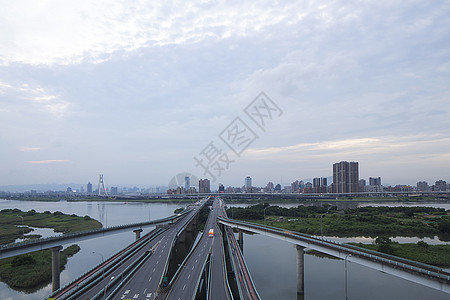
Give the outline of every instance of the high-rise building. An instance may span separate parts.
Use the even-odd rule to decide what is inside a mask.
[[[185,191],[188,191],[190,188],[190,176],[185,176]]]
[[[274,184],[272,182],[268,182],[268,183],[264,189],[265,192],[273,192],[274,190]]]
[[[118,193],[118,187],[111,187],[110,189],[110,193],[113,195],[117,195]]]
[[[92,189],[92,184],[93,183],[89,182],[87,184],[87,193],[89,194],[93,192]]]
[[[446,191],[447,189],[447,185],[446,181],[442,180],[439,180],[435,182],[434,191]]]
[[[210,193],[210,180],[208,179],[200,179],[199,182],[199,193]]]
[[[369,177],[369,185],[372,186],[381,186],[381,177]]]
[[[327,191],[327,178],[313,178],[312,189],[313,193],[326,193]]]
[[[417,182],[417,191],[427,191],[429,190],[429,186],[427,182],[425,181],[421,181]]]
[[[252,178],[249,176],[248,175],[245,179],[245,187],[246,189],[250,189],[252,186]]]
[[[359,191],[359,171],[358,162],[353,162],[341,161],[341,162],[333,164],[333,193],[353,193]]]
[[[366,186],[366,180],[364,179],[360,179],[359,182],[359,189],[360,191],[364,191],[364,187]]]
[[[299,181],[297,180],[292,183],[291,184],[291,192],[294,193],[298,193],[299,191]]]

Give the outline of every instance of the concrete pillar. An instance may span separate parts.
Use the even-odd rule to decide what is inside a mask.
[[[140,233],[144,230],[142,229],[137,229],[132,231],[134,232],[136,236],[136,240],[138,240],[140,237]]]
[[[244,231],[240,230],[238,232],[238,241],[239,247],[240,247],[242,252],[244,251],[243,248],[243,232]]]
[[[62,246],[59,246],[52,248],[52,292],[54,292],[60,288],[60,251],[62,248]]]
[[[304,295],[304,247],[298,245],[294,245],[297,250],[297,294],[300,295]]]

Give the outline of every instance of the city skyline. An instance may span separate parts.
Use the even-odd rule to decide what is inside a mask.
[[[440,179],[449,181],[450,157],[450,85],[450,29],[447,23],[450,9],[446,1],[368,1],[363,3],[344,1],[317,1],[313,3],[240,1],[235,3],[158,1],[134,3],[123,1],[88,3],[62,3],[52,0],[44,2],[13,1],[4,4],[0,13],[0,133],[0,186],[29,184],[97,182],[98,174],[105,174],[106,185],[167,185],[176,174],[189,173],[199,178],[210,178],[212,186],[224,185],[241,186],[245,177],[251,175],[254,185],[264,185],[270,181],[289,184],[295,180],[332,176],[331,164],[341,161],[359,161],[361,178],[381,177],[386,184],[415,184],[420,181],[434,182]],[[228,164],[214,179],[204,172],[196,158],[208,152],[214,142],[218,156]],[[270,103],[263,126],[255,121],[255,114],[249,109],[262,92],[267,96],[266,103]],[[253,135],[240,141],[241,149],[234,149],[226,139],[237,124]]]

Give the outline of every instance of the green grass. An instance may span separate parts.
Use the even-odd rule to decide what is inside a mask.
[[[393,250],[393,255],[415,261],[444,268],[450,268],[450,245],[428,245],[425,247],[421,246],[416,243],[406,243],[402,244],[394,242],[390,244]],[[379,245],[371,244],[353,243],[349,243],[349,244],[368,249],[378,251]]]
[[[323,234],[339,236],[367,236],[376,237],[381,235],[396,236],[416,236],[420,237],[450,234],[450,210],[428,207],[363,207],[351,209],[338,210],[336,206],[302,206],[287,208],[259,204],[249,207],[228,209],[227,214],[237,219],[263,224],[265,212],[267,225],[313,235],[321,235],[321,222],[322,224]]]
[[[57,232],[67,233],[87,230],[95,228],[101,228],[102,224],[88,216],[82,217],[75,215],[68,215],[57,211],[53,213],[47,211],[43,213],[39,213],[32,210],[27,212],[23,212],[17,209],[5,209],[0,212],[0,244],[4,244],[13,242],[22,236],[22,228],[16,226],[22,226],[22,216],[25,226],[44,228],[53,228]],[[32,229],[28,228],[24,228],[25,233],[29,233]]]
[[[6,283],[10,287],[14,289],[22,290],[24,289],[29,291],[35,287],[51,282],[52,272],[52,250],[43,250],[35,252],[21,255],[0,260],[0,280]],[[60,254],[60,265],[62,271],[67,263],[67,259],[77,253],[81,248],[77,245],[73,245],[63,250]]]

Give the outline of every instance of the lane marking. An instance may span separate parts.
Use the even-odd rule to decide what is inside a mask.
[[[186,284],[183,286],[183,290],[185,290]]]
[[[155,268],[154,267],[153,272],[155,272]]]
[[[150,277],[148,281],[150,282],[152,279],[152,277]]]

